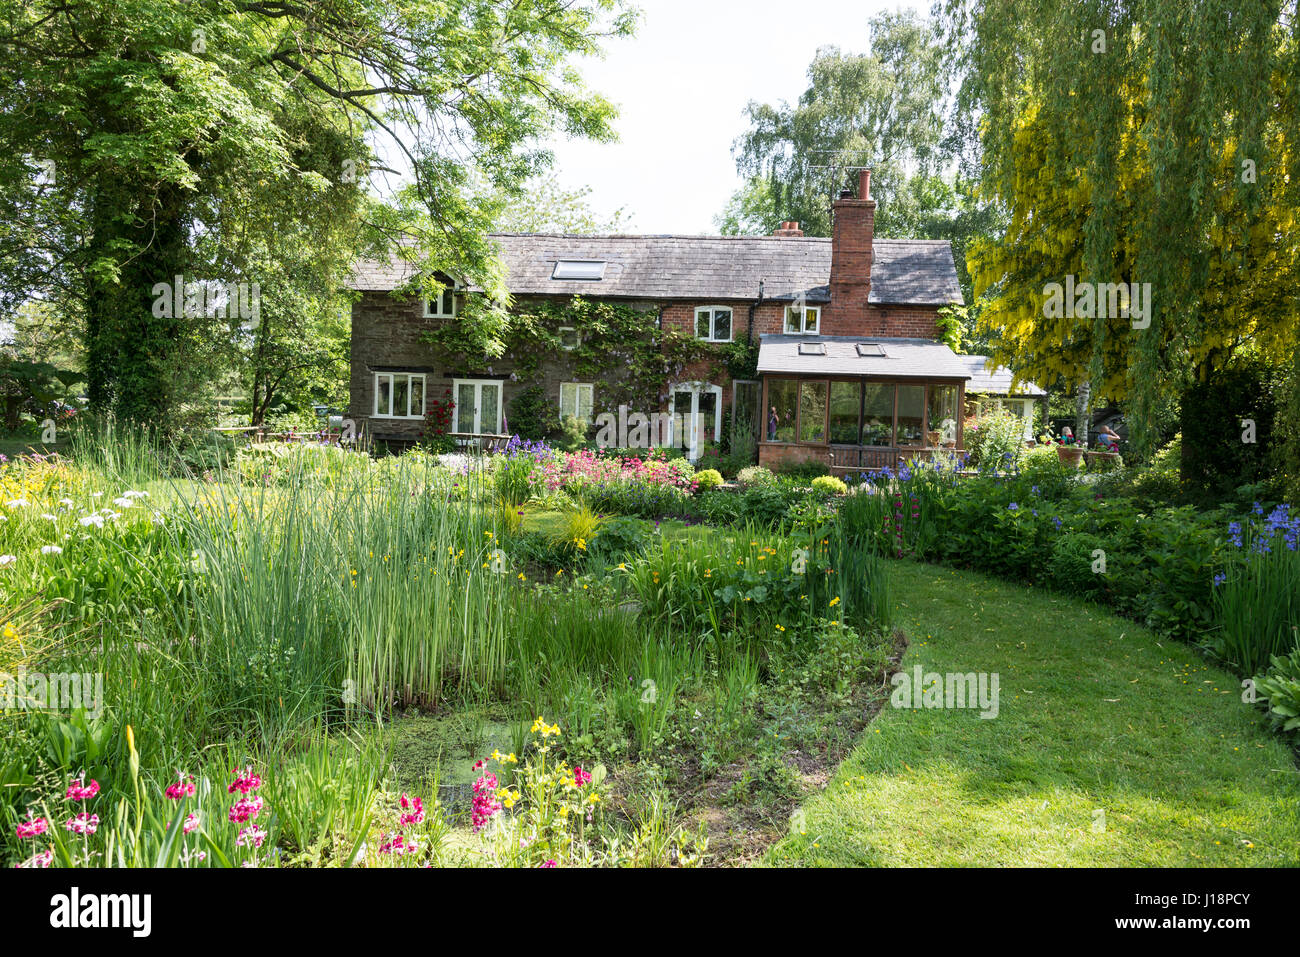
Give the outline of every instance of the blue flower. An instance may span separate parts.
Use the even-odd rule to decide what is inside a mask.
[[[1008,506],[1008,510],[1015,511],[1019,509],[1019,505],[1015,502],[1011,502]]]
[[[1040,493],[1040,489],[1037,485],[1031,486],[1031,492],[1036,495]]]
[[[1053,522],[1057,531],[1061,528],[1063,524],[1062,519],[1058,516],[1053,516]]]
[[[1215,575],[1213,579],[1213,585],[1216,587],[1226,581],[1226,574],[1222,573]]]

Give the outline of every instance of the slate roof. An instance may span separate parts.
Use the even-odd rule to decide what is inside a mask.
[[[969,375],[966,364],[945,344],[923,339],[822,336],[802,336],[769,334],[761,336],[758,369],[760,373],[804,373],[820,375],[844,375],[934,379],[939,378],[967,379]],[[860,356],[857,349],[859,343],[879,344],[886,356]],[[800,355],[799,344],[820,343],[825,345],[825,355]]]
[[[1021,382],[1019,388],[1013,393],[1011,389],[1013,374],[1009,368],[999,366],[990,372],[986,364],[990,357],[979,355],[964,355],[958,357],[965,365],[971,378],[965,389],[969,393],[1032,397],[1044,397],[1047,393],[1033,382]]]
[[[762,281],[766,298],[792,299],[801,293],[812,303],[829,301],[831,239],[810,237],[725,237],[654,235],[585,236],[537,234],[494,234],[507,268],[509,290],[515,295],[567,295],[582,294],[635,299],[755,300]],[[943,305],[962,301],[950,245],[947,241],[875,239],[870,302],[882,304]],[[352,288],[363,291],[389,291],[412,279],[412,268],[396,257],[389,263],[362,261],[354,271]],[[558,281],[551,278],[557,260],[603,260],[609,264],[601,281]]]

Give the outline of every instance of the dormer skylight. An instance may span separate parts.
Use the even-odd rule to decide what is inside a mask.
[[[599,281],[603,279],[603,274],[607,263],[603,261],[585,260],[560,260],[556,263],[552,276],[552,280],[589,281]]]

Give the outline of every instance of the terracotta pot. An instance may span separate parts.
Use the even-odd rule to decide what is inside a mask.
[[[1082,460],[1086,450],[1076,446],[1057,445],[1057,452],[1059,459],[1064,463],[1077,466]]]

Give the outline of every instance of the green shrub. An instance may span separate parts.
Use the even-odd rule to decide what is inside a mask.
[[[812,488],[817,492],[829,495],[842,495],[847,493],[847,487],[842,480],[834,476],[824,475],[813,479],[812,484]]]
[[[973,427],[966,432],[966,440],[970,455],[970,464],[983,468],[1008,469],[1023,451],[1024,424],[1020,417],[1006,410],[997,410],[979,418]]]
[[[511,505],[521,505],[527,503],[541,487],[541,482],[537,474],[537,462],[533,455],[527,454],[518,454],[507,457],[498,457],[493,478],[498,499],[503,503]]]
[[[771,486],[775,484],[775,475],[767,468],[755,465],[741,469],[737,476],[737,483],[743,487],[764,486]]]
[[[543,440],[559,432],[561,424],[554,404],[541,386],[530,386],[519,393],[510,404],[509,422],[514,433],[523,439],[532,441]]]
[[[1076,470],[1061,461],[1054,446],[1038,446],[1028,450],[1020,460],[1019,465],[1021,484],[1030,488],[1036,487],[1043,497],[1051,501],[1057,501],[1064,497],[1075,484],[1074,477]]]
[[[556,439],[556,446],[565,451],[575,451],[586,443],[586,428],[582,421],[571,415],[565,415],[561,421],[559,434]]]
[[[1270,723],[1275,730],[1287,734],[1294,734],[1300,737],[1300,642],[1287,656],[1272,656],[1271,667],[1263,674],[1254,679],[1255,689],[1260,697],[1259,703],[1267,709]]]
[[[700,491],[707,491],[715,488],[723,484],[723,476],[715,469],[706,469],[694,474],[694,479]]]
[[[1047,571],[1051,584],[1063,593],[1095,598],[1104,591],[1105,577],[1101,562],[1108,545],[1096,535],[1081,532],[1063,534],[1053,545]],[[1096,555],[1099,550],[1103,556]]]

